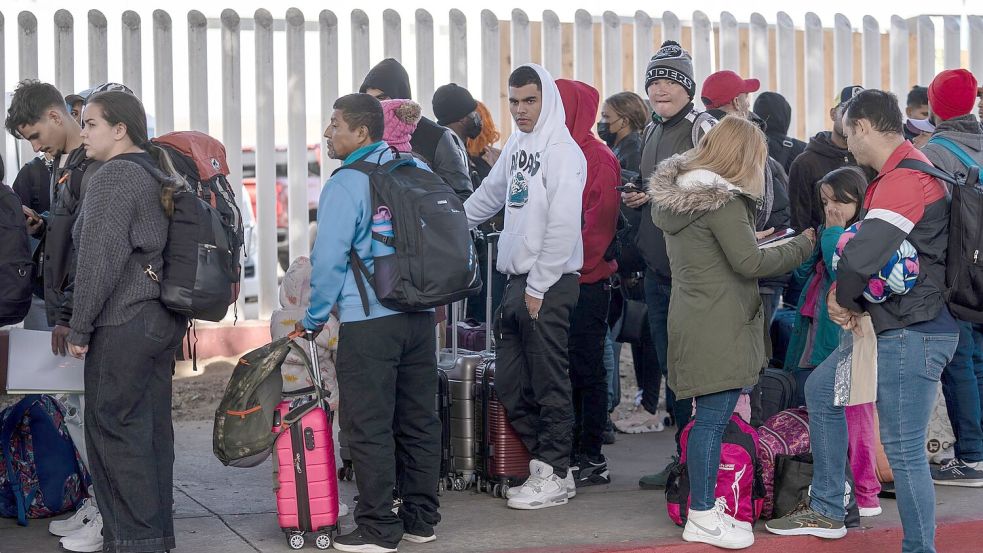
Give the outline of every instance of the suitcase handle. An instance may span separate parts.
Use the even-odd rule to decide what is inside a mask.
[[[487,256],[486,293],[486,318],[485,341],[485,351],[491,351],[492,331],[494,325],[492,320],[493,316],[492,301],[492,277],[494,265],[494,259],[493,257],[494,251],[492,238],[498,238],[501,233],[496,232],[486,234]]]

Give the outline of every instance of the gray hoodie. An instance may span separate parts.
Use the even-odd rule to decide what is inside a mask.
[[[932,137],[943,137],[955,143],[971,158],[976,161],[979,166],[983,168],[983,129],[974,115],[968,114],[940,122],[936,127]],[[950,173],[966,173],[966,167],[959,159],[944,146],[929,142],[921,150],[935,166]]]

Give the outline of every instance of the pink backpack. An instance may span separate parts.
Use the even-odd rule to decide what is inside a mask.
[[[726,512],[739,521],[752,524],[760,517],[764,495],[764,490],[761,478],[761,468],[758,462],[759,439],[757,431],[735,413],[727,425],[722,438],[720,462],[714,496],[726,498]],[[679,463],[670,474],[666,489],[667,507],[670,518],[680,527],[685,524],[689,507],[689,479],[686,464],[686,457],[688,438],[694,422],[690,422],[682,432],[681,443],[682,455]]]
[[[762,470],[762,478],[765,491],[765,495],[762,513],[762,517],[769,519],[773,511],[774,501],[775,455],[796,455],[809,452],[810,448],[808,414],[806,408],[794,408],[777,413],[769,419],[758,429],[759,439],[757,454]]]

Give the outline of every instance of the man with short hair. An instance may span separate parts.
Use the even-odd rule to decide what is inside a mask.
[[[574,417],[571,400],[568,346],[571,313],[579,297],[578,273],[585,262],[581,232],[582,197],[587,173],[585,156],[566,128],[564,106],[552,76],[539,65],[525,64],[514,70],[509,79],[509,105],[516,128],[488,177],[464,205],[471,227],[476,227],[506,207],[505,226],[499,242],[498,270],[510,278],[496,317],[497,349],[495,387],[514,429],[531,453],[530,476],[521,487],[509,489],[509,508],[528,510],[564,505],[577,492],[569,466]]]
[[[345,398],[340,404],[340,424],[349,438],[359,497],[354,513],[357,529],[334,540],[335,550],[366,553],[394,553],[400,540],[423,544],[437,539],[433,527],[440,521],[437,487],[439,478],[441,430],[434,406],[437,383],[433,311],[396,312],[381,305],[372,286],[364,286],[364,306],[350,256],[353,250],[362,259],[370,274],[373,270],[372,203],[368,174],[349,166],[359,161],[382,165],[394,158],[389,146],[383,141],[384,117],[380,102],[368,94],[351,94],[338,99],[324,135],[329,156],[343,164],[323,186],[318,211],[318,234],[312,253],[311,304],[297,329],[319,332],[335,307],[343,328],[337,358],[337,375],[340,394]],[[397,480],[397,457],[400,463],[399,486],[403,502],[397,514],[393,514],[393,490]]]
[[[895,94],[878,90],[866,90],[854,96],[844,111],[843,124],[849,146],[858,163],[879,172],[867,189],[862,208],[862,226],[844,248],[827,301],[830,319],[847,331],[859,332],[861,317],[869,313],[877,341],[878,385],[877,403],[881,439],[894,474],[898,507],[904,532],[903,553],[931,553],[935,551],[935,494],[925,448],[926,430],[934,406],[939,377],[955,351],[958,334],[956,322],[945,303],[945,265],[949,226],[949,205],[943,183],[921,171],[898,167],[903,160],[929,161],[903,137],[903,123]],[[840,355],[832,355],[811,373],[806,390],[814,470],[809,502],[785,517],[767,522],[767,530],[780,535],[812,535],[825,538],[840,538],[846,535],[844,499],[847,452],[847,428],[843,407],[834,405],[834,381]],[[870,276],[878,272],[906,239],[918,252],[920,272],[917,285],[904,295],[893,295],[880,304],[863,299]]]
[[[906,124],[904,130],[904,135],[907,140],[913,140],[919,133],[914,132],[914,129],[910,128],[907,122],[913,120],[917,120],[921,121],[929,119],[930,111],[929,103],[928,88],[922,86],[916,85],[911,88],[907,95],[905,112],[906,116]]]
[[[938,469],[933,468],[932,474],[935,484],[970,487],[983,487],[983,362],[983,353],[979,350],[983,341],[983,325],[959,320],[959,341],[954,357],[942,373],[942,388],[949,417],[955,437],[955,458]],[[977,82],[973,75],[965,69],[943,71],[935,77],[927,92],[932,118],[938,122],[934,132],[921,150],[934,165],[952,174],[966,174],[971,166],[983,167],[983,130],[972,112],[976,100]]]
[[[86,99],[92,89],[76,94],[70,94],[65,97],[65,102],[70,111],[70,115],[78,122],[81,127],[82,123],[82,119],[81,118]]]

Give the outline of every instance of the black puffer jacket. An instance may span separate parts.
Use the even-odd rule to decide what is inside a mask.
[[[832,143],[831,132],[825,130],[812,138],[805,151],[793,163],[788,175],[788,188],[791,205],[791,227],[800,232],[808,228],[816,228],[823,222],[824,216],[816,185],[819,180],[831,171],[849,165],[856,165],[855,160],[848,150],[840,148]]]
[[[764,129],[768,143],[769,155],[781,164],[786,174],[790,171],[791,165],[795,158],[805,150],[806,142],[787,136],[791,121],[791,107],[783,96],[774,92],[763,92],[757,98],[754,104],[753,111],[766,125]]]

